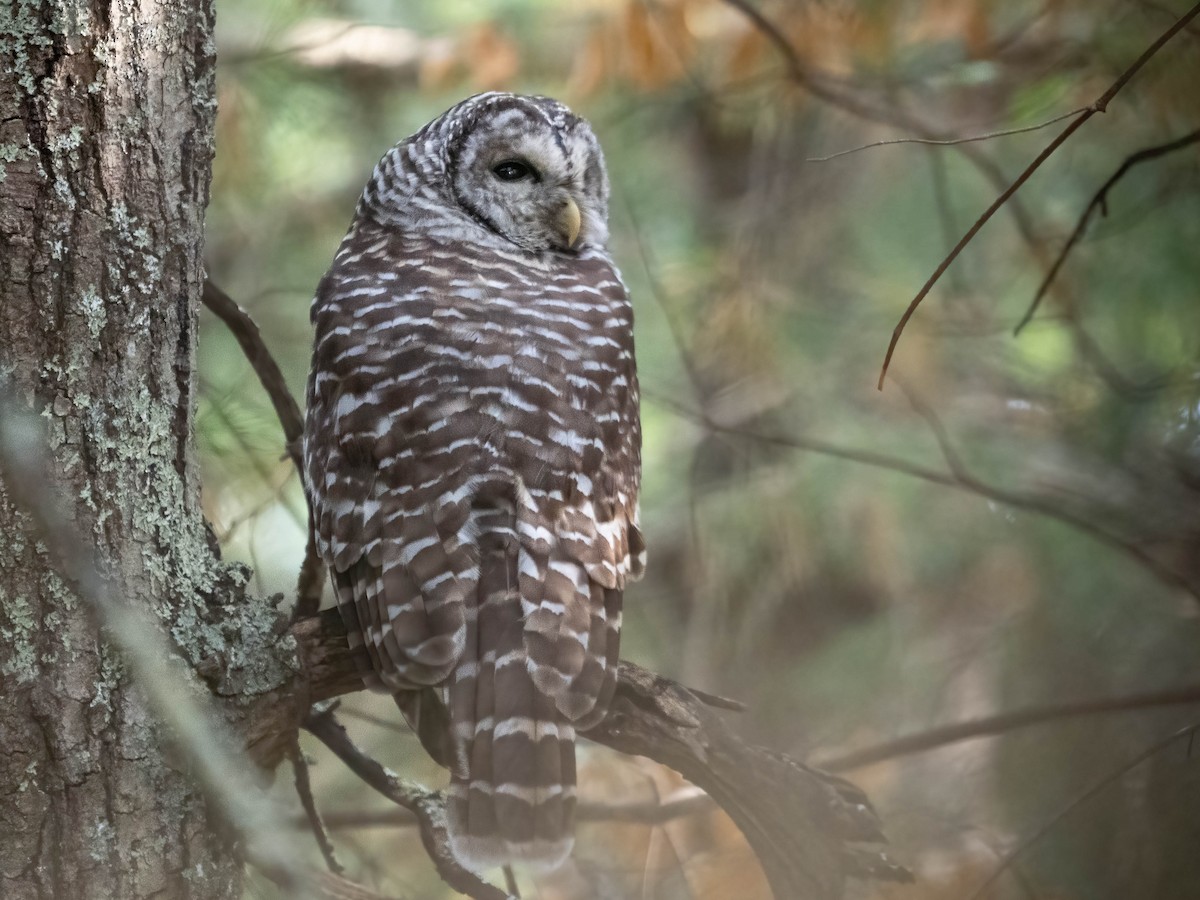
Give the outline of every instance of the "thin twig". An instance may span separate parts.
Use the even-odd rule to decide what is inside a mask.
[[[817,758],[812,764],[828,771],[842,772],[889,760],[926,752],[949,745],[975,739],[992,737],[1034,725],[1080,717],[1200,703],[1200,684],[1126,696],[1034,707],[942,726],[831,757]]]
[[[1082,238],[1094,214],[1098,210],[1107,217],[1107,194],[1122,177],[1135,166],[1143,162],[1155,159],[1191,145],[1200,141],[1200,128],[1174,140],[1141,150],[1127,157],[1095,194],[1083,212],[1070,236],[1041,282],[1029,307],[1013,330],[1014,337],[1032,320],[1050,286],[1070,253]]]
[[[298,734],[290,753],[293,770],[295,787],[305,814],[305,821],[312,832],[328,868],[331,873],[340,876],[344,875],[345,869],[338,860],[332,842],[329,837],[312,793],[308,763],[299,744]]]
[[[287,385],[280,369],[266,345],[257,325],[246,311],[210,280],[206,279],[202,296],[203,303],[226,324],[238,342],[272,403],[285,436],[285,448],[298,471],[303,471],[301,452],[303,437],[303,418],[298,404]],[[314,531],[310,520],[304,561],[299,574],[294,619],[308,618],[315,614],[319,607],[327,569],[317,550]]]
[[[1020,493],[988,484],[972,473],[955,449],[947,431],[936,412],[901,381],[895,379],[916,413],[926,420],[944,459],[959,486],[993,500],[1013,507],[1041,513],[1071,525],[1113,548],[1121,551],[1167,584],[1185,591],[1200,600],[1200,588],[1174,570],[1166,566],[1135,542],[1127,540],[1100,527],[1090,519],[1054,505],[1046,497]]]
[[[1005,856],[999,865],[966,900],[979,900],[987,890],[1015,861],[1023,853],[1038,842],[1066,816],[1141,764],[1183,737],[1191,735],[1200,730],[1200,722],[1179,730],[1153,745],[1105,777],[1071,801],[1028,837],[1022,841]]]
[[[1109,103],[1159,49],[1200,13],[1200,3],[1197,3],[1145,50],[1100,97],[1075,119],[1034,159],[1008,188],[1002,192],[945,257],[908,306],[895,327],[884,358],[876,388],[881,390],[897,345],[907,323],[923,300],[945,271],[994,214],[1071,135],[1095,114],[1105,112]],[[733,3],[739,0],[726,0]]]
[[[996,138],[1026,133],[1042,129],[1070,117],[1084,113],[1089,107],[1081,107],[1033,125],[969,136],[945,139],[921,138],[903,138],[880,140],[837,152],[826,156],[805,158],[803,162],[825,162],[877,147],[901,144],[917,144],[931,146],[953,146],[990,140]]]
[[[1200,589],[1173,570],[1168,568],[1135,543],[1106,530],[1082,515],[1077,515],[1052,503],[1048,498],[1036,494],[1024,493],[992,485],[975,476],[962,462],[950,443],[943,427],[929,408],[917,399],[913,408],[927,420],[950,470],[946,473],[882,453],[845,447],[815,438],[760,432],[718,422],[710,417],[664,397],[645,394],[646,399],[650,399],[714,432],[737,436],[760,443],[809,452],[902,474],[933,484],[965,491],[1013,508],[1035,513],[1067,524],[1103,543],[1122,552],[1166,584],[1200,598]]]
[[[257,325],[245,310],[210,280],[206,279],[202,296],[203,303],[227,325],[238,342],[272,403],[285,435],[287,451],[298,469],[302,469],[301,448],[303,433],[303,420],[299,407],[287,386],[282,373],[266,346]]]
[[[342,706],[339,711],[343,716],[369,723],[393,732],[413,738],[417,737],[410,728],[399,719],[390,719],[368,713],[346,706]]]

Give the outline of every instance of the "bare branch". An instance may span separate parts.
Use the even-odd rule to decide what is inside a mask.
[[[862,145],[824,156],[806,158],[803,162],[826,162],[876,147],[904,144],[916,144],[932,146],[953,146],[990,140],[996,138],[1026,133],[1042,129],[1063,120],[1080,114],[1086,111],[1089,107],[1080,107],[1034,125],[963,137],[943,139],[923,138],[902,138],[882,140]]]
[[[945,746],[970,740],[996,736],[1034,725],[1074,718],[1173,706],[1200,704],[1200,684],[1167,690],[1077,702],[1034,707],[942,726],[836,756],[818,758],[814,764],[829,771],[842,772],[893,759],[925,752]]]
[[[707,794],[738,825],[758,857],[777,897],[833,898],[839,896],[844,874],[864,874],[899,881],[910,876],[879,851],[848,848],[846,842],[881,842],[880,825],[864,794],[848,782],[808,767],[782,753],[743,742],[708,703],[683,686],[625,661],[620,663],[619,683],[607,717],[583,736],[623,753],[644,756],[674,769]],[[427,849],[444,878],[459,891],[469,887],[488,899],[504,895],[470,875],[471,881],[452,881],[464,877],[447,852],[442,794],[403,782],[352,745],[342,728],[327,713],[311,716],[304,725],[366,782],[415,816]],[[328,610],[315,619],[297,623],[292,632],[305,658],[335,659],[356,672],[347,647],[345,628],[336,610]],[[308,669],[310,696],[327,698],[361,688],[336,666]],[[661,811],[637,810],[629,815],[662,815]]]
[[[331,710],[314,711],[304,723],[304,727],[322,742],[368,785],[415,816],[419,825],[422,841],[439,874],[450,887],[477,900],[507,900],[509,895],[462,867],[450,852],[443,798],[441,793],[402,780],[359,749],[351,740],[345,730],[334,718]]]
[[[1146,148],[1128,156],[1094,195],[1079,218],[1073,231],[1041,282],[1028,309],[1012,331],[1015,337],[1032,320],[1050,286],[1070,253],[1082,238],[1096,210],[1107,216],[1107,194],[1122,177],[1135,166],[1143,162],[1158,158],[1191,145],[1200,141],[1200,128],[1170,142]]]
[[[328,868],[331,873],[340,876],[344,874],[345,870],[338,860],[312,793],[308,762],[305,758],[297,740],[292,747],[291,760],[293,766],[295,787],[305,814],[305,821],[312,832]]]
[[[1137,543],[1106,530],[1085,516],[1079,515],[1052,503],[1047,497],[994,486],[982,480],[972,473],[958,454],[942,422],[933,409],[897,379],[898,384],[917,413],[926,420],[957,485],[992,500],[1012,507],[1040,513],[1068,524],[1115,549],[1120,551],[1155,575],[1166,584],[1185,591],[1195,598],[1200,599],[1200,586],[1162,563]]]
[[[1105,112],[1108,104],[1158,50],[1200,13],[1200,2],[1182,16],[1133,62],[1106,91],[1055,138],[996,199],[963,236],[941,263],[909,304],[893,331],[880,372],[877,387],[881,391],[897,345],[907,323],[923,300],[945,271],[995,213],[1072,134],[1095,114]]]
[[[713,432],[731,435],[766,444],[805,451],[902,474],[930,483],[967,491],[1004,505],[1060,521],[1121,552],[1166,584],[1200,598],[1200,587],[1165,565],[1137,544],[1105,529],[1089,519],[1061,507],[1045,496],[992,485],[973,474],[957,455],[941,423],[926,404],[910,395],[915,410],[928,420],[950,472],[944,472],[874,451],[846,447],[815,438],[761,432],[722,423],[668,399],[646,395],[682,416],[694,421]]]
[[[227,325],[237,340],[272,403],[285,435],[287,451],[298,469],[302,469],[301,446],[303,431],[303,420],[299,407],[287,386],[282,373],[266,346],[257,325],[245,310],[210,280],[206,279],[202,296],[203,303]]]
[[[1200,722],[1182,729],[1151,746],[1085,791],[1061,809],[1048,821],[1006,855],[995,871],[977,887],[966,900],[979,900],[996,880],[1015,863],[1016,859],[1039,841],[1066,816],[1138,766],[1182,738],[1196,733],[1200,728]]]

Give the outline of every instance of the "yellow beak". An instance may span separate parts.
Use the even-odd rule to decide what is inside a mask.
[[[573,248],[578,238],[581,228],[581,214],[578,206],[572,198],[568,197],[559,215],[558,222],[567,240],[567,248]]]

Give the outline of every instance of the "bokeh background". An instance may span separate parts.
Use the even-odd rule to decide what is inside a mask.
[[[1081,212],[1128,155],[1200,128],[1200,25],[1183,30],[996,215],[939,282],[907,328],[883,393],[874,384],[898,316],[959,236],[1065,124],[963,144],[892,143],[823,159],[869,143],[921,136],[939,141],[1035,126],[1090,103],[1190,5],[1179,0],[764,0],[757,8],[790,46],[790,56],[743,11],[723,0],[618,0],[389,3],[385,0],[218,0],[218,156],[208,226],[208,274],[254,315],[299,397],[311,348],[307,308],[375,161],[394,143],[464,96],[492,87],[558,96],[591,120],[609,159],[614,251],[634,298],[645,435],[643,517],[650,550],[649,576],[627,594],[623,655],[692,685],[746,701],[737,724],[750,738],[815,762],[942,724],[1057,703],[1132,695],[1200,684],[1200,154],[1195,143],[1134,166],[1116,185],[1027,328],[1013,333]],[[918,875],[910,889],[851,885],[852,897],[966,898],[1016,849],[1015,861],[981,898],[1200,898],[1200,764],[1187,737],[1167,739],[1196,720],[1197,707],[1138,704],[1122,713],[1067,718],[846,771],[876,802],[896,856]],[[292,595],[304,545],[304,497],[270,407],[231,336],[207,312],[202,320],[200,432],[206,510],[228,556],[252,564],[260,593]],[[581,825],[575,861],[551,877],[517,872],[523,896],[547,898],[766,898],[763,878],[732,824],[715,812],[658,825]],[[334,829],[339,854],[358,882],[408,897],[447,897],[411,828],[377,826]],[[658,766],[589,746],[581,762],[582,798],[633,803],[676,796],[688,786]],[[356,738],[398,773],[443,784],[385,697],[348,697],[342,711]],[[314,743],[316,798],[329,818],[387,807]],[[250,897],[276,896],[267,881],[251,880]],[[320,860],[309,832],[298,827],[294,840]],[[299,811],[289,784],[279,785],[278,801]]]

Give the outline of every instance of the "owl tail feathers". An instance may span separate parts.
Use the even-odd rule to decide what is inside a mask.
[[[556,708],[553,699],[536,691],[524,664],[515,660],[495,673],[493,683],[477,692],[480,701],[495,700],[494,708],[473,722],[473,735],[465,748],[467,756],[452,774],[448,804],[450,848],[458,860],[475,872],[514,862],[545,871],[561,865],[572,851],[575,802],[575,729]],[[481,678],[486,676],[491,665],[484,663]]]

